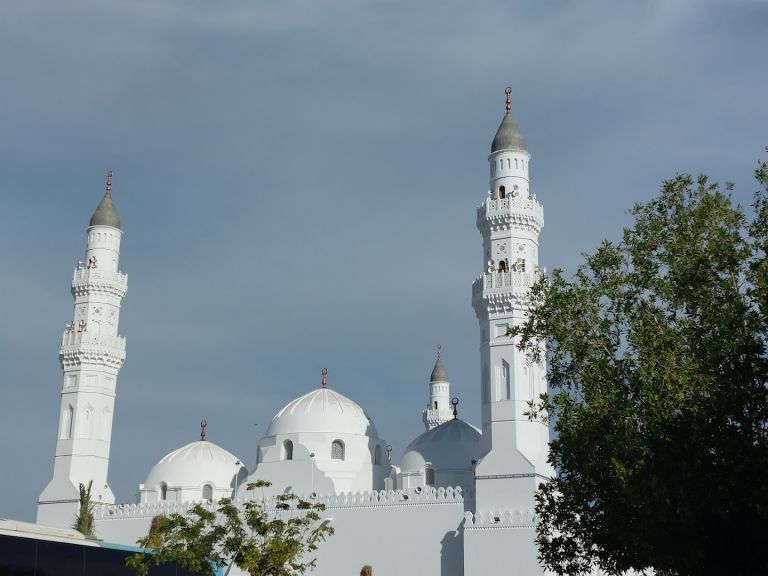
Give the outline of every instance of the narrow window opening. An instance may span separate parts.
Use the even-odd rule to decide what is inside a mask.
[[[341,440],[336,440],[332,442],[331,451],[331,458],[335,460],[345,460],[345,449],[344,444]]]
[[[208,484],[205,484],[202,489],[202,496],[203,500],[213,501],[213,489],[212,485]]]
[[[528,383],[529,387],[528,394],[529,399],[534,399],[534,383],[535,385],[534,376],[533,365],[528,361],[526,365],[526,370],[528,377],[529,382]]]
[[[436,411],[438,408],[438,402],[436,401],[434,401],[434,405],[433,406]]]
[[[64,411],[62,417],[61,438],[66,439],[70,439],[72,436],[74,415],[74,411],[71,405]]]
[[[506,260],[500,260],[498,264],[498,272],[507,272],[507,265]]]
[[[293,444],[291,440],[285,440],[283,444],[283,460],[293,460]]]
[[[425,473],[425,481],[426,485],[431,486],[433,486],[435,482],[434,475],[434,469],[430,468],[426,468]]]
[[[504,199],[506,195],[505,190],[505,186],[500,186],[498,190],[498,195],[499,199]]]
[[[159,498],[161,501],[165,501],[167,498],[167,485],[165,482],[161,482],[159,487],[160,491]]]
[[[511,368],[508,362],[502,359],[502,378],[503,394],[501,399],[506,400],[510,400],[512,395],[511,392]]]

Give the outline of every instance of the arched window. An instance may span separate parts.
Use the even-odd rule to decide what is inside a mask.
[[[293,444],[291,440],[285,440],[283,444],[283,460],[293,460]]]
[[[213,501],[213,486],[209,484],[205,484],[202,489],[202,496],[203,500]]]
[[[67,410],[66,431],[66,438],[72,438],[74,431],[74,408],[70,405]]]
[[[161,482],[159,486],[159,499],[164,502],[167,498],[167,485],[165,482]]]
[[[345,460],[345,450],[344,443],[340,440],[334,440],[331,447],[331,459],[338,460]]]
[[[77,429],[77,436],[81,438],[93,438],[94,422],[94,410],[92,406],[88,405],[81,411],[80,418]]]
[[[100,435],[101,439],[106,441],[110,441],[111,437],[111,414],[108,408],[104,407],[101,414],[100,431]]]
[[[380,445],[376,445],[374,453],[374,464],[376,465],[380,465],[381,463],[381,447]]]
[[[425,469],[425,481],[426,485],[433,486],[434,484],[434,470],[430,467],[429,467]]]
[[[505,186],[500,186],[498,190],[498,195],[499,199],[504,199],[506,194],[505,191]]]
[[[498,264],[498,272],[507,272],[507,265],[505,260],[500,260]]]
[[[73,407],[71,405],[66,409],[64,411],[62,417],[61,433],[60,437],[63,439],[68,439],[72,437],[74,413]]]

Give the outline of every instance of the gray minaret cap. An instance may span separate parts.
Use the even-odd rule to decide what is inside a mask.
[[[511,87],[505,88],[506,100],[506,112],[492,142],[491,153],[502,150],[522,150],[527,151],[526,143],[511,112]]]
[[[527,151],[525,140],[519,129],[517,123],[509,110],[504,116],[502,121],[492,142],[491,153],[501,150],[522,150]]]
[[[438,355],[436,363],[431,374],[430,381],[431,383],[438,382],[449,382],[447,373],[443,364],[441,357],[440,348],[438,348]]]
[[[90,220],[89,226],[94,226],[98,225],[111,227],[121,229],[120,221],[111,194],[111,181],[112,171],[107,173],[107,185],[105,195],[97,207]]]

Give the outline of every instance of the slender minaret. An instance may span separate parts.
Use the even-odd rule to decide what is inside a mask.
[[[506,112],[493,141],[490,156],[490,188],[487,198],[477,210],[477,226],[483,238],[484,274],[472,284],[472,301],[480,326],[482,431],[483,455],[476,467],[476,509],[527,509],[532,506],[533,493],[538,482],[552,473],[546,461],[549,433],[547,424],[531,420],[524,413],[530,409],[527,403],[546,391],[546,376],[544,363],[532,363],[507,334],[508,328],[523,323],[528,307],[527,292],[540,275],[538,260],[538,235],[544,223],[542,206],[529,191],[529,154],[523,137],[511,113],[510,88],[506,88]]]
[[[453,412],[450,399],[450,384],[447,373],[442,361],[441,346],[438,346],[437,353],[437,359],[430,378],[429,389],[429,402],[423,413],[423,421],[427,431],[453,418]]]
[[[92,502],[108,504],[114,503],[114,496],[107,481],[116,381],[118,373],[125,359],[125,339],[117,334],[121,302],[127,290],[127,276],[117,271],[122,232],[111,194],[111,172],[109,172],[104,196],[90,220],[87,235],[85,262],[80,262],[74,272],[71,289],[74,300],[74,317],[64,331],[59,357],[63,372],[63,384],[53,477],[38,499],[37,523],[55,526],[70,527],[75,517],[79,502],[79,484],[87,485],[92,480]]]

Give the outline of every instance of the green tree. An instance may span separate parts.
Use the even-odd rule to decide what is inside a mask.
[[[159,548],[163,545],[164,532],[167,528],[168,522],[168,517],[164,515],[158,515],[153,517],[148,534],[144,543],[145,546],[149,548]]]
[[[78,531],[87,537],[95,538],[94,525],[94,517],[93,513],[95,506],[91,496],[92,480],[90,480],[86,488],[85,484],[79,483],[79,509],[74,522],[72,528]]]
[[[306,558],[335,530],[322,521],[319,513],[326,508],[323,504],[308,502],[291,493],[277,495],[274,511],[267,510],[260,500],[248,499],[240,510],[229,498],[219,501],[216,513],[199,504],[193,507],[187,515],[173,514],[154,521],[149,535],[139,540],[138,545],[154,549],[152,554],[135,554],[126,563],[143,576],[147,575],[150,564],[174,563],[200,576],[215,576],[214,565],[234,565],[252,576],[297,576],[315,566],[315,559]],[[258,481],[247,486],[249,490],[269,486],[270,482]]]
[[[557,574],[580,574],[597,566],[609,573],[652,568],[659,575],[768,574],[768,290],[768,166],[761,162],[755,174],[760,185],[750,215],[732,201],[731,188],[683,174],[663,184],[659,197],[633,208],[634,223],[619,242],[603,242],[568,281],[560,270],[536,285],[530,294],[532,309],[527,321],[509,332],[530,355],[537,358],[539,342],[547,342],[550,392],[532,405],[531,417],[551,418],[555,431],[549,459],[558,472],[557,477],[541,485],[536,497],[540,559]]]

